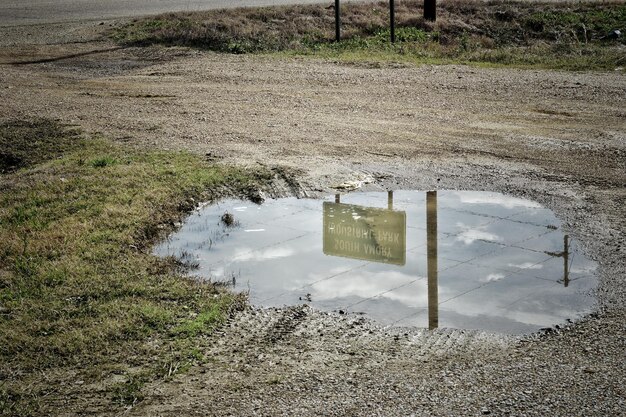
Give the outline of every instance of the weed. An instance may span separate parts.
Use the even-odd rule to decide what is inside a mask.
[[[100,157],[93,159],[90,163],[93,167],[97,168],[101,168],[113,165],[118,162],[113,158],[109,156],[102,156],[104,157]]]
[[[118,404],[124,406],[131,406],[144,399],[144,395],[142,393],[142,389],[148,379],[148,375],[142,374],[129,376],[126,381],[117,384],[112,387],[112,393],[113,401]]]
[[[180,271],[185,273],[199,268],[200,266],[198,259],[191,253],[187,251],[182,251],[179,256],[177,260],[176,260],[180,269]]]
[[[182,334],[195,337],[201,334],[208,334],[216,327],[223,322],[224,318],[223,312],[226,306],[220,303],[216,303],[205,310],[200,312],[199,314],[194,314],[194,316],[184,320],[176,327],[172,329],[172,333],[176,335]]]
[[[225,212],[221,217],[220,219],[223,224],[228,227],[233,227],[238,225],[239,224],[235,219],[233,214],[229,212]]]

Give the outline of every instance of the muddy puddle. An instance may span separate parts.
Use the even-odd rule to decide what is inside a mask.
[[[261,306],[281,306],[303,304],[343,314],[362,314],[387,326],[438,327],[475,329],[514,334],[530,332],[574,319],[591,310],[594,303],[591,293],[596,285],[596,264],[584,256],[576,241],[563,233],[560,222],[551,211],[534,202],[496,193],[465,191],[397,191],[393,192],[353,193],[328,197],[322,200],[287,198],[267,201],[261,205],[239,200],[227,200],[200,209],[190,217],[180,230],[156,248],[157,255],[176,255],[195,267],[192,273],[200,279],[225,282],[236,290],[248,292],[251,304]]]

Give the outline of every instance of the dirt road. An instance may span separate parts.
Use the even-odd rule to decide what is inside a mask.
[[[219,336],[206,341],[208,362],[171,382],[148,388],[149,398],[127,412],[132,415],[619,415],[624,409],[626,222],[626,83],[624,72],[584,73],[447,66],[412,67],[398,64],[342,63],[305,59],[224,55],[181,49],[119,49],[100,38],[98,25],[50,26],[33,32],[28,45],[18,40],[27,28],[4,28],[0,57],[0,114],[4,118],[52,117],[78,125],[93,135],[100,134],[141,147],[190,150],[230,164],[284,166],[296,179],[275,192],[317,197],[348,181],[371,180],[366,189],[465,189],[498,191],[536,200],[554,210],[564,221],[567,232],[582,242],[586,252],[601,265],[597,313],[575,324],[522,339],[457,330],[382,330],[360,318],[330,315],[305,308],[263,311],[251,309],[235,317]],[[105,398],[83,403],[86,393],[79,388],[60,413],[107,413]]]
[[[270,6],[275,5],[320,3],[320,0],[57,0],[53,1],[45,0],[4,0],[0,5],[0,26],[11,26],[56,23],[61,22],[119,18],[124,17],[133,17],[170,12],[207,10],[224,8]]]

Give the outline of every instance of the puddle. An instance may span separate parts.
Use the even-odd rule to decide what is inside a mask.
[[[576,241],[563,234],[559,221],[551,211],[534,202],[495,193],[464,191],[398,191],[387,193],[354,193],[317,200],[289,198],[268,201],[258,206],[247,201],[227,200],[201,209],[191,216],[180,230],[155,249],[157,254],[183,257],[200,266],[192,273],[203,279],[228,282],[236,291],[247,291],[252,305],[275,306],[307,304],[323,310],[365,315],[389,326],[440,327],[474,329],[516,334],[531,332],[573,319],[591,310],[595,300],[589,295],[596,285],[596,264],[583,255]],[[233,215],[225,218],[229,227],[221,220],[226,212]]]

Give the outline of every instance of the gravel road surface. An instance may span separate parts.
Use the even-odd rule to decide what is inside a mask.
[[[10,26],[31,24],[54,23],[69,21],[107,19],[126,17],[131,17],[179,11],[192,11],[225,8],[298,4],[305,4],[324,3],[320,0],[53,0],[3,0],[0,4],[0,26]]]
[[[177,48],[119,49],[99,37],[97,25],[30,28],[32,42],[24,45],[24,28],[0,30],[0,114],[4,118],[52,117],[81,126],[89,134],[101,134],[135,146],[190,150],[227,163],[283,167],[292,177],[279,179],[269,194],[313,197],[329,193],[345,181],[366,181],[365,189],[461,189],[497,191],[535,200],[555,211],[569,234],[582,243],[585,252],[600,264],[596,313],[523,338],[460,330],[384,329],[360,317],[323,313],[305,307],[265,310],[250,308],[234,316],[220,334],[199,342],[208,361],[171,381],[146,387],[147,399],[126,412],[132,416],[233,415],[425,415],[623,416],[625,405],[626,192],[626,78],[622,72],[574,72],[366,63],[344,63],[307,59],[222,55]],[[50,413],[60,415],[108,415],[111,400],[99,397],[93,386],[78,386],[61,404],[42,400]]]

